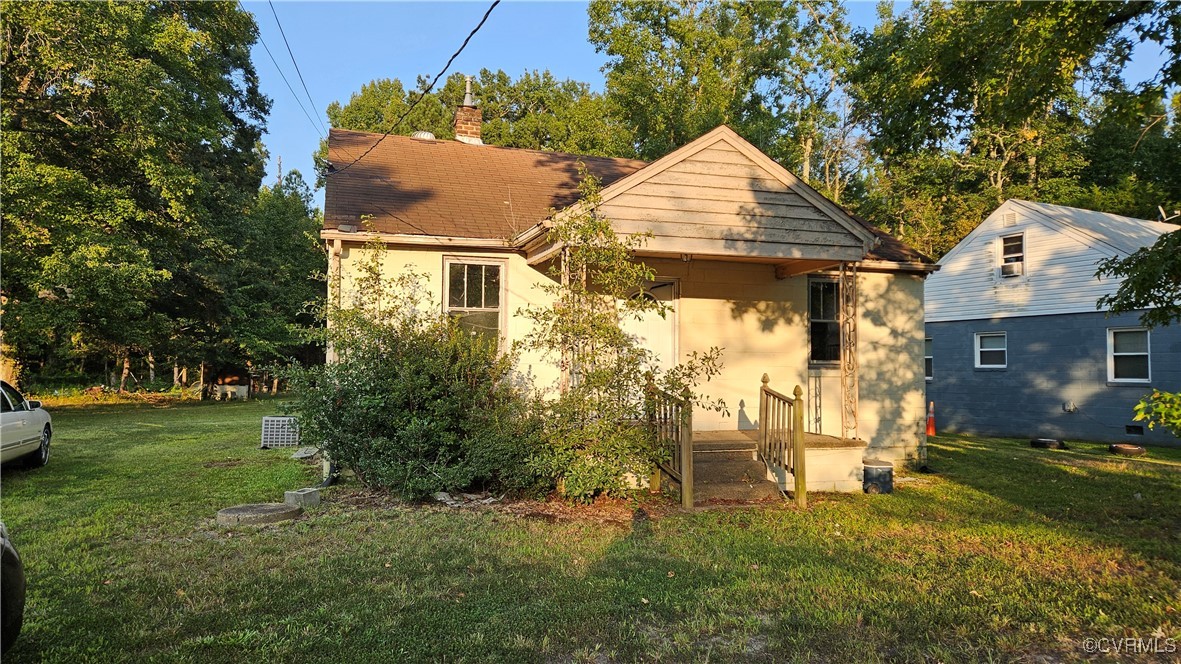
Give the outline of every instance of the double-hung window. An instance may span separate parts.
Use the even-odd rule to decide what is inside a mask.
[[[1005,332],[995,332],[993,333],[976,333],[975,338],[975,368],[1007,368],[1007,336]]]
[[[1012,235],[1000,237],[1001,249],[1001,257],[1000,272],[1002,277],[1016,277],[1024,274],[1024,235],[1020,233]]]
[[[457,318],[461,327],[497,342],[501,336],[503,301],[502,295],[504,262],[473,259],[454,258],[445,260],[447,280],[446,310],[452,316]]]
[[[1130,329],[1108,329],[1108,380],[1114,382],[1148,383],[1150,379],[1149,332],[1145,329],[1134,328]]]
[[[839,283],[834,280],[816,280],[809,281],[809,316],[810,362],[814,364],[838,364],[841,357],[841,328],[839,318],[840,307],[839,294]]]

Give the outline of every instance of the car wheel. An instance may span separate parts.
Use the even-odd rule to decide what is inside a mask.
[[[42,432],[38,450],[26,457],[26,465],[31,468],[43,467],[47,464],[50,455],[51,431],[50,427],[47,425]]]
[[[7,537],[4,537],[2,543],[2,563],[0,563],[0,653],[7,651],[20,633],[22,627],[26,588],[23,568],[18,554]]]

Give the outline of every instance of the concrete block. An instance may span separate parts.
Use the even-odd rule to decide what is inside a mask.
[[[297,490],[285,492],[285,503],[289,505],[300,506],[314,506],[320,504],[320,489],[314,488],[305,488]]]

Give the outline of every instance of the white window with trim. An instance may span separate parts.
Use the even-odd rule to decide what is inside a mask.
[[[838,365],[841,357],[840,293],[838,281],[830,279],[811,279],[809,283],[809,317],[810,363],[814,365]]]
[[[1149,383],[1151,379],[1149,330],[1141,328],[1108,328],[1107,333],[1107,354],[1108,378],[1109,382]]]
[[[1007,334],[1003,332],[975,333],[975,368],[999,369],[1007,367]]]
[[[1009,278],[1022,276],[1025,272],[1025,245],[1023,233],[1002,236],[999,238],[1000,248],[1000,263],[999,268],[1001,277]]]
[[[504,273],[506,266],[505,261],[458,257],[445,258],[446,290],[446,312],[457,319],[462,328],[499,342],[504,325]]]
[[[931,337],[924,340],[924,372],[925,378],[928,382],[933,379],[933,345]]]

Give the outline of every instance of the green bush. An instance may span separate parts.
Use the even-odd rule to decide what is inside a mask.
[[[1181,393],[1171,393],[1158,390],[1154,390],[1151,394],[1145,396],[1135,407],[1135,421],[1146,421],[1150,429],[1158,425],[1172,433],[1176,436],[1181,437]]]
[[[421,499],[435,492],[480,489],[530,494],[544,489],[529,461],[538,454],[539,426],[532,415],[525,392],[512,384],[514,356],[498,354],[495,342],[461,329],[457,322],[426,303],[416,277],[409,276],[383,283],[375,267],[358,287],[359,298],[352,307],[330,311],[327,338],[337,358],[323,366],[289,371],[296,398],[291,407],[299,419],[303,438],[320,445],[335,463],[354,472],[365,485],[384,488],[406,499]]]

